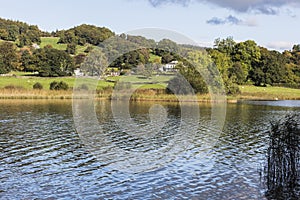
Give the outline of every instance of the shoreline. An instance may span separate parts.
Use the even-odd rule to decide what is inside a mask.
[[[83,99],[82,97],[78,98],[73,98],[73,90],[62,91],[42,90],[26,90],[4,89],[0,89],[0,100],[11,100],[15,99],[22,100],[53,100],[57,99],[66,100],[79,99]],[[300,96],[298,97],[285,96],[283,95],[279,97],[275,97],[276,95],[265,94],[261,94],[257,95],[255,93],[251,94],[250,92],[246,94],[242,94],[234,96],[226,96],[226,102],[231,103],[237,103],[243,101],[251,100],[260,101],[269,101],[292,100],[300,100]],[[178,98],[174,95],[166,94],[156,94],[138,93],[134,94],[130,97],[130,101],[135,102],[151,101],[162,102],[179,102]],[[192,100],[192,98],[188,96],[181,96],[181,102],[193,102],[206,103],[215,102],[211,99],[209,93],[204,95],[196,95],[197,100]],[[95,95],[95,99],[100,100],[115,100],[111,96],[111,92],[102,92],[104,93],[99,93]],[[126,99],[126,95],[117,98],[120,99]]]

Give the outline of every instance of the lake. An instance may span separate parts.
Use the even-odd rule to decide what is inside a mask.
[[[268,133],[271,123],[279,119],[287,113],[300,111],[300,101],[283,101],[265,102],[247,101],[235,104],[227,104],[226,112],[223,130],[215,126],[218,122],[211,119],[212,111],[212,105],[203,103],[199,105],[199,115],[195,115],[195,105],[179,105],[175,103],[136,102],[130,103],[123,114],[122,103],[113,105],[108,101],[99,101],[95,103],[95,113],[81,111],[74,115],[74,108],[71,101],[59,100],[51,101],[1,100],[0,105],[0,199],[205,199],[264,199],[264,191],[261,181],[261,172],[266,162],[266,151],[268,147]]]

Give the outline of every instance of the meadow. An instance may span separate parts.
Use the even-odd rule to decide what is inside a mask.
[[[41,44],[39,46],[42,48],[48,45],[49,45],[56,49],[61,50],[66,50],[67,46],[67,44],[58,44],[59,38],[60,37],[41,37]],[[87,45],[81,46],[82,45],[77,45],[76,48],[76,54],[83,54],[87,47],[91,45]]]
[[[88,89],[94,88],[93,85],[97,84],[97,97],[102,98],[111,98],[111,94],[116,83],[122,87],[128,87],[136,90],[131,99],[137,101],[153,100],[156,101],[176,101],[176,97],[173,95],[166,94],[165,90],[168,82],[173,76],[165,75],[154,76],[149,79],[141,76],[135,75],[125,76],[107,77],[106,79],[100,80],[84,77],[80,79],[79,83],[75,83],[76,77],[67,77],[47,78],[35,76],[33,74],[21,72],[11,72],[10,76],[0,76],[0,98],[19,98],[23,99],[30,98],[34,99],[35,98],[41,99],[42,98],[58,98],[67,99],[72,98],[72,95],[74,87],[77,89],[87,88]],[[300,100],[300,90],[296,89],[280,87],[259,87],[244,85],[245,86],[240,86],[241,94],[233,96],[227,96],[227,100],[234,102],[240,99],[269,100],[282,100],[286,99],[295,100]],[[54,81],[58,82],[63,81],[68,84],[69,90],[65,91],[61,90],[57,91],[50,90],[50,83]],[[209,101],[210,97],[207,93],[207,95],[198,95],[198,101]],[[44,89],[41,90],[33,89],[34,83],[40,83]],[[185,99],[188,101],[188,97]]]
[[[287,88],[283,87],[276,87],[272,86],[264,87],[258,87],[254,86],[244,85],[245,86],[240,86],[241,94],[236,97],[236,98],[241,99],[248,99],[267,100],[300,100],[300,89]]]

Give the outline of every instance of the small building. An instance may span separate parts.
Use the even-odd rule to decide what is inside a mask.
[[[78,68],[74,70],[75,77],[76,76],[84,76],[84,73],[79,69],[81,68]]]
[[[177,71],[176,68],[175,68],[178,63],[178,61],[173,61],[171,62],[166,64],[160,68],[161,71],[168,72],[173,72]]]

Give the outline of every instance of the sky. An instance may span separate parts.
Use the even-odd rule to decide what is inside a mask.
[[[84,23],[107,27],[118,34],[138,29],[149,28],[155,28],[164,29],[177,32],[189,38],[197,43],[201,46],[212,46],[215,39],[220,38],[225,38],[231,36],[237,42],[248,40],[252,40],[256,41],[258,45],[281,51],[286,50],[290,50],[294,44],[300,44],[300,0],[83,0],[28,0],[24,1],[18,0],[0,0],[0,17],[3,18],[22,21],[39,26],[43,30],[48,31],[52,31],[71,28],[77,25]]]

